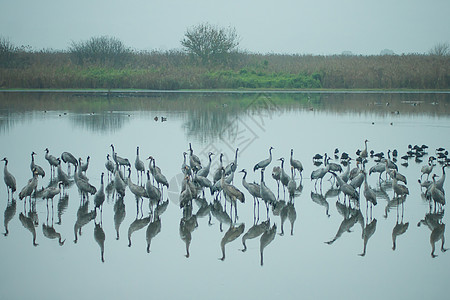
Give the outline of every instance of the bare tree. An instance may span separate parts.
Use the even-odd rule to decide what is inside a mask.
[[[207,23],[204,23],[187,29],[184,37],[180,42],[187,52],[199,58],[204,63],[225,62],[228,55],[232,52],[236,50],[239,44],[239,37],[234,27],[223,28]]]
[[[76,62],[80,64],[87,63],[95,63],[108,64],[116,66],[120,66],[124,64],[129,57],[131,50],[124,45],[122,41],[114,37],[104,36],[93,37],[86,41],[72,42],[69,48],[69,51]]]
[[[443,56],[450,55],[450,44],[447,42],[443,42],[441,43],[437,43],[429,52],[430,55]]]
[[[12,63],[14,57],[18,50],[18,48],[12,44],[12,43],[9,39],[4,37],[0,37],[0,65],[2,66],[6,66]]]

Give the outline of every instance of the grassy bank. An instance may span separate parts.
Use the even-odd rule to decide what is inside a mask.
[[[450,56],[414,55],[357,56],[336,55],[332,56],[293,55],[235,53],[225,65],[208,65],[200,64],[184,53],[175,51],[161,52],[135,52],[130,54],[120,67],[101,63],[78,64],[72,61],[70,54],[65,52],[24,52],[17,53],[4,64],[0,66],[0,88],[69,88],[84,89],[91,88],[120,89],[161,89],[165,90],[186,89],[237,89],[241,88],[252,89],[450,89]]]

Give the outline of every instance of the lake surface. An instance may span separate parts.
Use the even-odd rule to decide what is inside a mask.
[[[84,93],[69,91],[49,93],[0,92],[0,156],[8,159],[8,169],[16,178],[18,189],[11,200],[4,183],[0,184],[2,218],[9,234],[0,237],[0,253],[3,276],[0,285],[2,299],[152,298],[159,299],[196,298],[201,299],[278,299],[320,298],[373,299],[410,299],[441,298],[450,293],[448,271],[450,252],[441,252],[441,244],[447,236],[448,213],[423,198],[423,191],[418,182],[430,156],[438,157],[436,148],[450,149],[450,93],[276,93],[190,93],[150,92]],[[58,157],[66,150],[90,163],[86,173],[90,183],[99,189],[101,173],[105,173],[105,186],[110,183],[105,166],[107,154],[112,154],[111,143],[119,156],[128,158],[132,164],[131,181],[137,183],[138,179],[134,164],[137,146],[146,169],[151,155],[171,185],[163,190],[162,201],[169,201],[167,208],[158,218],[147,198],[140,208],[128,187],[122,199],[108,192],[102,211],[93,218],[85,218],[94,208],[94,197],[83,201],[75,184],[48,202],[38,197],[28,201],[19,200],[19,193],[32,176],[30,169],[31,153],[36,151],[35,162],[46,171],[45,178],[38,177],[38,189],[49,186],[51,173],[44,149]],[[239,148],[233,184],[244,193],[246,203],[238,203],[236,223],[221,225],[217,217],[200,214],[198,201],[193,201],[191,209],[180,209],[183,152],[189,153],[189,142],[204,166],[208,163],[208,152],[213,152],[210,177],[219,165],[219,157],[222,152],[224,167],[234,160],[235,150]],[[335,156],[347,152],[351,158],[351,168],[355,167],[356,151],[363,148],[366,138],[368,151],[387,153],[396,149],[398,172],[406,176],[409,193],[402,204],[393,198],[392,180],[383,173],[381,182],[377,173],[368,174],[368,184],[377,191],[377,206],[368,205],[361,189],[359,203],[337,194],[330,174],[325,175],[321,186],[310,180],[311,172],[325,165],[315,166],[312,157],[317,153],[331,157],[330,162],[341,163]],[[303,184],[292,201],[281,187],[275,208],[271,207],[268,216],[263,200],[257,213],[254,209],[253,198],[242,185],[243,169],[247,169],[247,182],[260,182],[261,171],[253,171],[253,165],[269,157],[269,147],[274,147],[272,161],[265,171],[265,184],[277,195],[277,183],[271,176],[273,166],[280,166],[279,158],[285,158],[284,170],[290,175],[290,150],[294,150],[294,158],[301,161],[304,169],[302,179],[296,174],[296,184]],[[247,251],[243,252],[242,237],[252,226],[264,222],[268,228],[276,225],[275,237],[264,249],[262,266],[260,251],[261,236],[246,240]],[[400,159],[409,150],[408,145],[428,145],[422,157]],[[35,216],[36,247],[30,229],[22,225],[21,216]],[[44,236],[43,225],[55,228],[61,237],[60,241]],[[431,174],[442,176],[442,165],[437,160]],[[367,171],[377,163],[370,154],[364,167]],[[213,203],[214,199],[208,189],[205,194],[206,202]],[[225,212],[235,219],[234,212],[227,202]],[[104,235],[104,263],[101,258],[102,231]],[[149,253],[146,232],[152,233]],[[437,239],[433,259],[431,239]],[[450,182],[446,179],[444,189],[448,194]],[[134,228],[129,246],[128,231]],[[296,216],[291,225],[288,212]],[[235,240],[224,242],[234,232]],[[396,244],[393,251],[393,230]],[[68,171],[64,162],[61,170]]]

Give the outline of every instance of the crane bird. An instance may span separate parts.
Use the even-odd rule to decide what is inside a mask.
[[[371,202],[374,206],[377,205],[376,194],[374,190],[370,187],[369,186],[367,182],[367,174],[363,169],[364,181],[364,187],[363,194],[367,201]]]
[[[421,171],[422,175],[421,176],[422,179],[423,175],[427,174],[427,178],[428,180],[429,176],[433,169],[434,165],[432,162],[431,158],[429,158],[427,165],[422,166]]]
[[[61,158],[63,162],[68,164],[68,172],[70,175],[70,165],[71,163],[74,167],[78,165],[78,161],[75,157],[74,155],[73,155],[69,152],[64,152],[61,154]]]
[[[235,158],[234,161],[229,163],[225,168],[225,176],[229,175],[237,169],[237,160],[239,148],[236,148],[235,154]]]
[[[158,184],[159,187],[159,185],[166,186],[168,189],[169,187],[169,183],[167,179],[162,173],[160,168],[155,165],[155,157],[154,159],[151,155],[149,158],[150,158],[152,164],[152,168],[150,168],[150,171],[152,175]]]
[[[75,166],[74,176],[75,182],[81,193],[82,197],[83,198],[89,194],[94,195],[97,191],[97,189],[86,180],[82,178],[81,179],[77,170],[78,166]]]
[[[294,166],[294,175],[296,170],[300,173],[301,179],[302,181],[302,175],[303,167],[301,162],[300,161],[293,158],[293,149],[291,149],[290,163],[293,168]]]
[[[444,192],[437,187],[436,179],[434,179],[438,176],[435,174],[433,174],[432,177],[433,182],[431,186],[430,191],[431,199],[436,203],[438,203],[442,205],[445,205],[446,201],[445,200],[445,196]]]
[[[145,171],[145,167],[144,162],[140,159],[139,154],[139,146],[137,146],[135,162],[134,163],[135,168],[137,172],[138,181],[139,183],[139,174],[141,178],[141,183],[142,181],[142,175]]]
[[[4,181],[7,187],[8,192],[8,196],[9,198],[9,193],[11,189],[11,196],[16,190],[16,180],[14,176],[9,172],[7,165],[8,165],[8,161],[6,157],[1,160],[4,161],[5,161],[4,172]]]
[[[280,182],[281,182],[283,186],[284,196],[285,194],[285,189],[287,186],[289,182],[290,178],[288,174],[284,171],[284,158],[280,158],[279,160],[281,161],[281,165]]]
[[[191,143],[189,143],[189,152],[190,150],[189,160],[191,169],[196,172],[196,171],[200,170],[202,166],[201,167],[201,162],[197,155],[195,155],[193,150],[192,147]]]
[[[337,174],[331,171],[330,170],[331,175],[332,173],[336,179],[339,186],[339,188],[344,194],[345,195],[352,198],[356,200],[359,200],[359,194],[354,187],[349,184],[348,184],[341,179]]]
[[[110,160],[110,154],[107,154],[106,159],[107,157],[107,161],[105,163],[105,168],[107,169],[108,173],[108,177],[109,179],[110,175],[114,175],[115,169],[115,164],[114,162]]]
[[[231,206],[232,208],[234,204],[235,212],[235,216],[237,219],[237,201],[235,200],[239,200],[242,203],[246,202],[245,201],[245,197],[243,193],[237,188],[233,185],[230,184],[225,181],[225,170],[223,167],[222,172],[222,176],[221,181],[222,189],[223,193],[224,191],[225,199],[230,201],[231,202]]]
[[[244,175],[242,179],[242,184],[252,196],[254,200],[254,211],[255,213],[256,201],[258,204],[258,213],[259,211],[259,202],[258,198],[261,198],[260,185],[256,183],[249,183],[246,181],[247,171],[244,169],[243,168],[240,172],[244,173]]]
[[[36,169],[33,169],[33,176],[22,189],[20,193],[19,194],[19,199],[21,200],[29,196],[31,198],[32,193],[36,190],[38,182],[38,174]]]
[[[145,188],[147,195],[151,202],[159,203],[159,202],[161,198],[161,192],[158,188],[153,185],[150,179],[150,172],[151,171],[147,170],[147,181],[145,187]]]
[[[131,165],[130,161],[126,158],[125,158],[118,156],[116,152],[113,144],[111,144],[110,147],[112,148],[113,160],[120,166],[126,166],[131,167]]]
[[[49,150],[47,147],[45,150],[45,159],[49,162],[51,169],[51,171],[54,171],[54,168],[58,166],[58,161],[56,157],[50,154],[49,155]]]
[[[409,190],[408,189],[405,185],[399,184],[396,175],[397,171],[394,170],[393,173],[393,181],[392,185],[394,192],[394,197],[395,195],[400,196],[407,195],[409,194]]]
[[[89,166],[90,158],[90,156],[87,156],[86,163],[81,163],[81,160],[83,159],[79,158],[80,171],[82,172],[86,172]]]
[[[256,171],[258,169],[263,169],[265,168],[271,163],[272,159],[272,150],[275,148],[271,147],[269,149],[269,158],[266,159],[261,161],[254,166],[253,171]]]
[[[214,184],[220,180],[222,175],[221,169],[223,168],[223,153],[221,153],[219,157],[219,167],[218,167],[213,175],[213,182]]]
[[[276,200],[276,198],[272,191],[267,187],[264,181],[264,174],[265,168],[261,168],[261,174],[260,191],[261,199],[265,202],[267,210],[267,216],[268,218],[269,208],[269,204],[275,204]]]
[[[274,166],[272,172],[272,178],[276,180],[277,184],[278,197],[279,199],[279,189],[281,177],[281,167],[279,166]]]
[[[209,158],[208,164],[204,167],[201,168],[197,173],[198,176],[207,177],[208,177],[210,171],[211,161],[211,156],[215,154],[211,152],[209,152],[208,155],[208,160]]]
[[[45,188],[42,192],[41,197],[46,200],[50,199],[53,201],[54,196],[58,195],[61,191],[61,187],[63,184],[62,180],[61,182],[60,180],[56,186],[52,186]]]
[[[364,141],[365,147],[360,153],[359,156],[360,157],[362,161],[368,157],[368,153],[367,146],[368,141],[367,139]]]
[[[94,197],[94,201],[95,209],[99,208],[101,213],[102,213],[102,209],[104,201],[105,201],[104,182],[103,177],[104,179],[104,172],[102,172],[101,175],[100,187],[99,188],[95,194]]]
[[[36,155],[37,154],[33,151],[31,154],[31,161],[30,168],[32,171],[32,173],[34,168],[40,177],[41,176],[42,178],[45,177],[45,173],[44,169],[40,166],[36,164],[35,165],[34,155]]]
[[[322,188],[322,182],[323,178],[328,171],[329,173],[329,166],[326,166],[312,171],[311,176],[311,180],[316,180],[315,183],[315,188],[319,179],[320,179],[320,185]]]

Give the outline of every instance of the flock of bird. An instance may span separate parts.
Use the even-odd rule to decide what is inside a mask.
[[[285,158],[278,158],[279,163],[271,168],[271,176],[277,183],[278,191],[273,191],[266,183],[266,171],[270,169],[273,158],[273,147],[268,148],[268,157],[253,165],[252,171],[260,173],[258,182],[247,182],[248,171],[244,168],[238,171],[239,148],[236,149],[234,160],[225,165],[223,161],[223,154],[219,154],[219,166],[212,170],[212,156],[217,154],[210,152],[206,163],[201,161],[189,143],[189,147],[183,154],[183,162],[181,168],[183,179],[179,193],[179,205],[183,212],[183,216],[180,222],[180,237],[186,244],[186,256],[189,257],[189,247],[194,229],[198,226],[196,218],[203,216],[213,216],[219,221],[222,232],[222,223],[230,226],[221,242],[222,260],[225,259],[225,245],[236,239],[244,233],[245,225],[237,223],[238,215],[238,203],[245,203],[246,194],[253,198],[254,224],[242,237],[243,251],[247,249],[246,240],[260,237],[261,264],[263,264],[263,249],[274,240],[277,229],[276,223],[270,226],[269,210],[282,218],[281,234],[284,233],[283,224],[287,217],[291,222],[291,235],[296,217],[294,199],[301,194],[304,169],[300,160],[294,158],[294,149],[290,150],[289,171],[285,171]],[[136,200],[137,216],[128,233],[129,246],[131,246],[131,233],[147,226],[148,253],[150,249],[150,241],[161,229],[160,217],[167,207],[168,201],[163,201],[164,189],[169,189],[169,182],[157,165],[155,157],[149,156],[147,169],[137,146],[134,167],[138,181],[132,182],[131,175],[133,167],[129,159],[119,156],[111,143],[111,154],[106,155],[105,170],[102,171],[98,188],[92,184],[87,176],[90,160],[89,155],[85,162],[68,152],[64,152],[58,157],[51,155],[49,149],[45,149],[45,157],[50,167],[51,180],[49,186],[38,189],[38,179],[46,175],[44,168],[35,162],[36,153],[32,151],[30,167],[33,176],[19,191],[19,199],[24,200],[24,212],[29,198],[30,207],[34,206],[36,198],[51,200],[75,184],[81,196],[80,206],[77,216],[77,222],[74,227],[75,244],[83,226],[100,215],[106,198],[105,189],[110,188],[116,201],[114,207],[122,205],[127,189],[132,193]],[[390,182],[394,195],[392,201],[403,204],[409,192],[406,177],[399,172],[396,162],[398,154],[397,150],[387,151],[387,157],[381,152],[368,151],[368,140],[365,140],[363,149],[357,151],[355,159],[345,152],[334,151],[334,161],[332,156],[316,154],[312,159],[317,168],[311,172],[310,179],[314,181],[315,193],[311,192],[311,199],[319,204],[318,184],[320,192],[325,174],[331,174],[336,195],[343,194],[343,203],[351,207],[352,203],[358,207],[361,201],[360,190],[370,208],[378,204],[377,193],[368,183],[368,177],[377,173],[379,182]],[[425,199],[434,204],[435,210],[442,212],[446,202],[444,189],[445,169],[449,164],[448,152],[442,148],[437,148],[434,156],[428,156],[427,162],[422,168],[418,182],[423,190]],[[403,167],[407,167],[410,158],[419,163],[427,154],[427,145],[421,146],[409,146],[406,154],[401,157]],[[433,231],[432,256],[434,256],[434,242],[442,240],[441,250],[445,252],[443,235],[445,228],[441,221],[424,221],[418,224],[425,224]],[[8,159],[4,157],[4,179],[8,192],[8,202],[17,190],[16,179],[8,168]],[[23,225],[33,233],[33,244],[37,246],[34,219],[22,213],[18,216]],[[362,256],[366,251],[367,241],[376,229],[376,219],[363,228],[364,250]],[[105,236],[100,222],[95,224],[95,237],[102,249],[102,262]],[[44,234],[50,238],[57,238],[62,246],[64,242],[53,226],[43,225]],[[152,216],[138,218],[144,199],[148,199]],[[347,213],[344,219],[346,229],[357,222],[357,214]],[[266,221],[259,223],[260,200],[266,205]],[[236,171],[242,174],[242,187],[237,186],[234,179]],[[93,196],[94,209],[89,212],[88,205],[89,195]],[[443,167],[440,175],[433,172],[438,162]],[[331,244],[346,230],[342,230],[327,244]],[[193,201],[199,206],[197,212],[193,214]],[[366,170],[370,158],[376,163]],[[226,211],[227,202],[230,203],[230,214]],[[62,163],[67,164],[67,173],[62,168]],[[283,190],[284,200],[280,196],[280,186]],[[108,178],[106,188],[104,178],[105,172]],[[117,240],[119,237],[118,227],[116,224]],[[5,218],[6,236],[8,232]],[[352,161],[357,165],[351,168]],[[75,169],[71,177],[71,168]],[[289,195],[286,201],[286,189]]]

